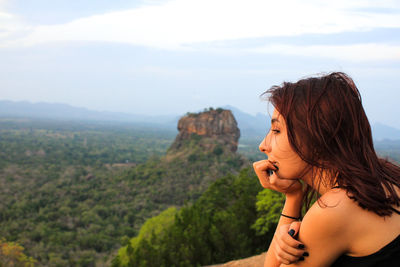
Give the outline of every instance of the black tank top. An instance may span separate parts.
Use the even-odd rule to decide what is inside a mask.
[[[345,267],[349,266],[354,267],[400,267],[400,234],[398,237],[384,247],[378,251],[372,254],[366,256],[360,257],[353,257],[345,255],[340,256],[331,266],[334,267]]]

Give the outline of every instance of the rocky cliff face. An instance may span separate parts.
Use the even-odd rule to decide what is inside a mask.
[[[180,119],[178,123],[178,127],[179,133],[176,138],[174,143],[171,146],[170,151],[173,151],[183,149],[189,140],[197,140],[199,146],[207,150],[212,150],[219,144],[221,148],[234,152],[237,150],[238,142],[240,135],[240,131],[237,125],[237,123],[231,111],[222,109],[216,109],[194,114],[190,113]]]

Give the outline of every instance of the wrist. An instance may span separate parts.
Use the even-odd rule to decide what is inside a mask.
[[[283,217],[289,218],[292,217],[296,219],[300,218],[301,217],[301,213],[303,196],[301,195],[287,195],[286,198],[284,206],[282,210],[281,214],[288,215]]]
[[[286,199],[286,202],[293,203],[300,203],[301,205],[303,198],[303,192],[299,192],[295,193],[287,194],[285,195]]]
[[[283,213],[281,213],[281,217],[282,215],[283,217],[297,221],[301,221],[301,214],[299,217],[295,217],[287,215]]]

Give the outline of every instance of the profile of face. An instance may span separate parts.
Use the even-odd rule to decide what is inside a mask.
[[[268,160],[279,168],[279,170],[271,175],[277,175],[278,178],[285,179],[303,179],[306,174],[305,171],[307,167],[307,163],[301,159],[299,155],[294,151],[289,142],[285,120],[281,114],[275,109],[272,116],[271,121],[271,128],[269,132],[259,146],[260,151],[264,153],[268,156]]]

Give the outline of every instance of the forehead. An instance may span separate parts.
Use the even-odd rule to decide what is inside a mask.
[[[278,113],[277,109],[274,109],[271,119],[272,120],[278,120],[279,122],[283,122],[283,118],[279,112]]]
[[[273,124],[277,124],[283,126],[285,126],[285,121],[282,115],[275,109],[274,109],[271,119],[271,125]]]
[[[279,119],[277,118],[281,115],[280,114],[277,110],[276,107],[273,112],[272,116],[273,120],[274,118],[277,119]]]

